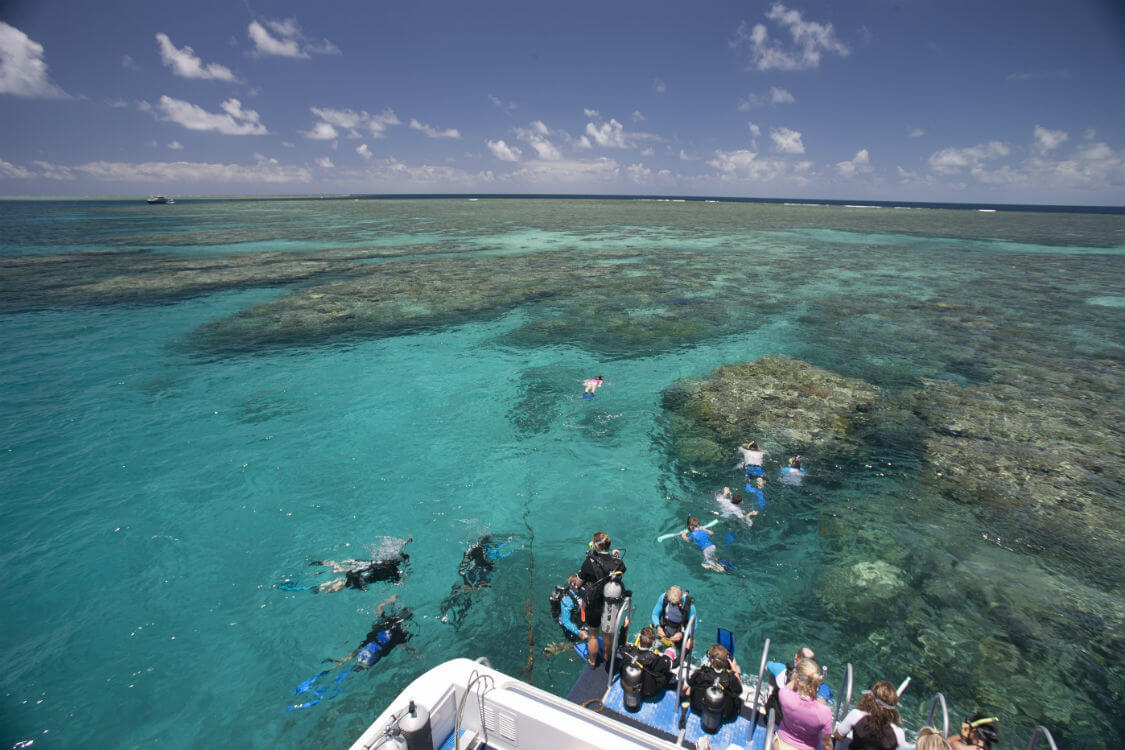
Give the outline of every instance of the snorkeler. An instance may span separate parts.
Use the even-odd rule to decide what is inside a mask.
[[[330,568],[334,573],[343,573],[343,576],[310,588],[314,593],[335,593],[347,587],[365,591],[368,584],[381,581],[391,581],[398,582],[403,577],[403,568],[409,556],[402,550],[413,540],[410,536],[401,545],[396,553],[388,558],[377,560],[311,561],[309,566],[322,566]]]
[[[737,448],[743,459],[739,466],[746,471],[747,478],[764,476],[764,467],[763,469],[764,457],[769,453],[760,449],[756,441],[751,441]]]
[[[602,375],[597,375],[596,377],[588,379],[583,382],[584,388],[584,396],[588,395],[592,398],[598,388],[603,384],[603,379]]]
[[[802,484],[805,472],[801,464],[801,456],[794,456],[789,459],[787,466],[782,468],[779,472],[779,480],[784,484],[792,486],[799,486]]]

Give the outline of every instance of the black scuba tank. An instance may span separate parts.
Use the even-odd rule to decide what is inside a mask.
[[[399,729],[405,739],[408,750],[431,750],[434,746],[431,723],[430,714],[425,706],[421,706],[410,700],[407,712],[399,722]]]
[[[716,734],[722,723],[725,700],[725,694],[718,677],[705,691],[700,719],[701,727],[707,734]]]
[[[623,701],[625,709],[632,713],[638,712],[641,708],[643,697],[642,693],[643,671],[637,661],[636,657],[632,656],[623,666],[621,670],[620,679],[623,692]]]

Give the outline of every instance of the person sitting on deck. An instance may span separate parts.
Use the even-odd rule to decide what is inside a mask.
[[[772,750],[817,750],[818,744],[821,750],[833,750],[833,715],[825,700],[817,695],[822,678],[820,669],[812,658],[799,660],[791,671],[789,683],[777,691],[782,714]]]
[[[687,695],[693,712],[699,713],[703,711],[706,692],[714,684],[723,690],[722,718],[725,722],[737,716],[741,706],[741,696],[743,689],[740,669],[736,661],[722,645],[714,644],[707,651],[707,663],[695,670],[688,679]]]
[[[898,696],[894,687],[888,681],[876,681],[869,691],[865,691],[856,708],[850,711],[841,723],[835,728],[834,739],[843,741],[850,732],[852,736],[849,748],[853,750],[904,750],[908,747],[903,729],[901,717],[897,709]]]
[[[651,621],[656,637],[662,641],[663,645],[678,648],[684,638],[684,631],[690,619],[696,616],[696,608],[690,595],[686,595],[680,587],[673,585],[657,599],[651,613]],[[692,645],[690,638],[684,646],[689,650]]]
[[[635,662],[642,671],[641,694],[643,698],[651,698],[663,692],[667,687],[673,676],[672,663],[668,656],[655,650],[656,636],[652,627],[647,626],[642,629],[633,643],[624,645],[620,648],[622,667],[627,663]]]

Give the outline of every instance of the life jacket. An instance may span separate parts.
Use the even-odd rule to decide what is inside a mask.
[[[686,627],[690,614],[692,603],[691,595],[684,595],[679,604],[674,604],[668,601],[666,593],[662,600],[659,622],[662,629],[669,635],[677,634]]]

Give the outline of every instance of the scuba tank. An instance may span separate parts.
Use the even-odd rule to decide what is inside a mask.
[[[398,727],[406,741],[407,750],[433,750],[434,744],[429,711],[423,706],[418,705],[411,699],[407,712],[399,722]]]
[[[701,727],[707,734],[717,734],[723,720],[723,710],[725,702],[725,694],[719,679],[717,678],[705,691],[700,718]]]
[[[603,633],[612,633],[616,624],[617,616],[622,606],[624,590],[620,581],[615,576],[603,586],[602,595],[604,603],[600,626]]]
[[[642,694],[643,670],[638,663],[635,654],[621,667],[620,680],[623,693],[623,701],[625,709],[632,713],[638,712],[641,708],[643,696]]]

